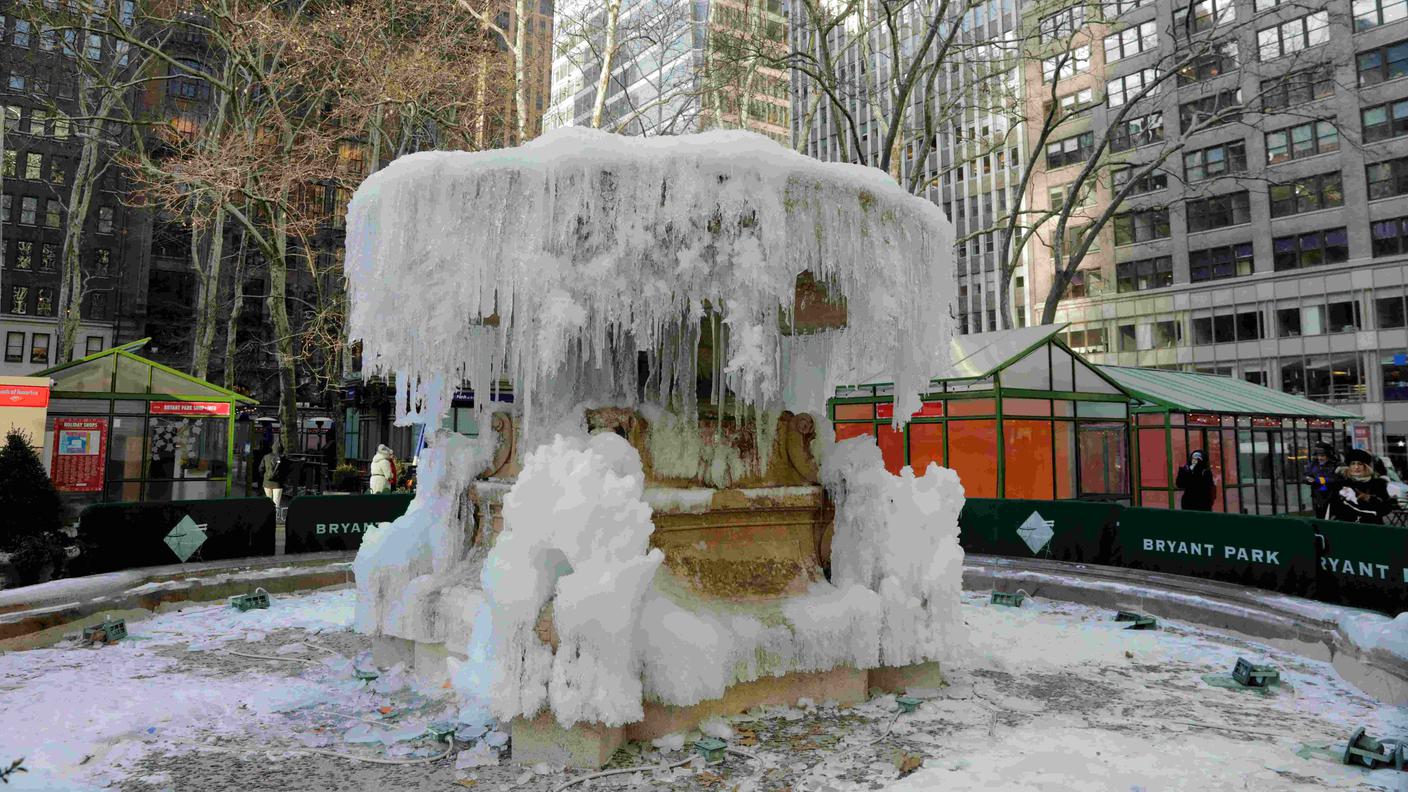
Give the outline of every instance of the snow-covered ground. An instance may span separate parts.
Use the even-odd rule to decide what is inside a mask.
[[[723,765],[633,772],[595,780],[572,789],[777,790],[971,790],[1363,789],[1408,790],[1408,773],[1345,767],[1337,762],[1345,739],[1359,725],[1377,736],[1408,736],[1408,709],[1383,705],[1358,693],[1324,663],[1185,624],[1161,621],[1159,632],[1126,631],[1101,610],[1040,600],[1017,609],[990,606],[977,594],[965,594],[962,612],[973,642],[963,661],[949,666],[950,686],[930,693],[916,714],[899,715],[890,696],[845,709],[820,703],[754,713],[712,727],[755,758],[732,755]],[[369,683],[353,679],[353,663],[367,648],[366,639],[350,631],[355,594],[346,590],[276,598],[271,610],[240,613],[222,606],[198,607],[129,624],[129,639],[100,649],[63,644],[47,649],[0,654],[0,767],[23,755],[27,769],[7,787],[18,790],[303,790],[424,789],[553,790],[573,775],[552,767],[522,768],[495,762],[506,736],[488,724],[460,724],[454,758],[411,766],[355,762],[332,754],[411,760],[443,754],[443,745],[417,738],[431,721],[458,717],[450,690],[418,690],[394,670]],[[1286,684],[1270,695],[1212,685],[1203,677],[1228,673],[1239,656],[1279,667]],[[612,766],[672,763],[688,758],[679,739],[658,746],[633,744],[617,754]]]

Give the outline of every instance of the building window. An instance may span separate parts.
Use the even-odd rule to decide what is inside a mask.
[[[1091,156],[1094,146],[1093,132],[1087,132],[1076,136],[1047,144],[1046,152],[1048,168],[1054,169],[1086,161]]]
[[[1075,299],[1093,297],[1105,293],[1103,278],[1099,270],[1092,269],[1090,270],[1078,270],[1073,273],[1067,289],[1066,298]]]
[[[107,318],[107,293],[102,291],[89,292],[89,313],[88,318],[96,320],[101,320]]]
[[[1329,38],[1328,11],[1319,11],[1256,31],[1260,57],[1264,62],[1327,42]]]
[[[25,332],[7,332],[6,336],[5,357],[5,361],[9,363],[14,363],[23,362],[23,357],[25,342]]]
[[[1062,334],[1062,339],[1069,348],[1080,349],[1090,352],[1105,352],[1106,340],[1105,329],[1101,327],[1072,330],[1067,333]]]
[[[1379,298],[1375,300],[1376,314],[1376,329],[1392,329],[1408,326],[1408,313],[1405,313],[1405,304],[1403,296],[1396,296]]]
[[[46,272],[52,272],[56,270],[59,257],[59,246],[54,243],[42,243],[41,247],[40,270]]]
[[[1281,110],[1333,95],[1336,86],[1333,74],[1333,64],[1323,63],[1312,67],[1290,72],[1280,77],[1261,81],[1261,96],[1263,108],[1267,111]]]
[[[1221,314],[1210,317],[1197,317],[1192,320],[1194,344],[1200,345],[1218,343],[1231,343],[1239,341],[1259,340],[1265,337],[1263,318],[1259,310],[1246,312]]]
[[[11,291],[11,313],[19,315],[23,315],[28,314],[28,298],[29,290],[27,286],[12,286]]]
[[[1171,348],[1176,346],[1181,339],[1181,327],[1175,319],[1166,321],[1157,321],[1152,324],[1152,348]]]
[[[114,208],[105,206],[98,209],[98,233],[103,234],[112,234],[114,226]]]
[[[1371,222],[1372,257],[1384,257],[1408,253],[1408,218],[1399,218]]]
[[[1283,391],[1313,399],[1344,402],[1362,401],[1365,395],[1365,384],[1358,354],[1286,359],[1281,361]]]
[[[85,340],[85,356],[90,356],[102,351],[104,347],[103,342],[103,337],[99,336],[87,336]]]
[[[1116,17],[1152,1],[1153,0],[1107,0],[1103,4],[1103,14],[1107,19]]]
[[[183,58],[177,58],[178,66],[172,66],[167,84],[168,95],[190,100],[203,100],[209,98],[210,92],[209,84],[199,77],[191,76],[191,71],[200,74],[205,73],[205,66],[201,61]]]
[[[29,126],[29,131],[32,136],[37,136],[42,137],[47,135],[49,115],[47,111],[36,108],[31,110]]]
[[[1250,222],[1249,196],[1247,191],[1186,201],[1188,232],[1197,232],[1230,226],[1244,224]]]
[[[1111,151],[1122,151],[1164,140],[1164,130],[1161,111],[1147,115],[1127,120],[1113,129],[1111,133],[1110,145]]]
[[[1408,100],[1403,100],[1361,109],[1363,141],[1368,142],[1383,140],[1408,134]]]
[[[1089,70],[1090,62],[1090,46],[1077,47],[1066,53],[1060,54],[1043,60],[1043,77],[1048,83],[1054,79],[1064,80]]]
[[[1254,272],[1254,255],[1252,242],[1245,242],[1197,250],[1189,250],[1190,282],[1203,282],[1250,275]]]
[[[13,20],[13,33],[12,41],[15,47],[30,47],[30,42],[32,29],[29,21],[17,18]]]
[[[1185,85],[1210,79],[1235,70],[1239,67],[1238,47],[1236,40],[1212,44],[1210,51],[1191,60],[1178,70],[1179,83]]]
[[[1167,208],[1150,208],[1115,215],[1114,220],[1115,245],[1126,245],[1158,239],[1167,238],[1170,234]]]
[[[53,299],[52,288],[41,287],[36,290],[36,316],[53,316]]]
[[[1245,144],[1241,141],[1236,141],[1184,154],[1185,180],[1190,183],[1218,177],[1233,173],[1239,173],[1246,170]]]
[[[38,152],[27,152],[25,156],[24,178],[28,180],[42,180],[42,154]]]
[[[1333,152],[1339,150],[1339,140],[1338,133],[1331,120],[1308,122],[1266,134],[1267,162],[1273,164]]]
[[[7,83],[10,89],[16,91],[24,91],[27,87],[27,78],[23,73],[17,72],[10,72]]]
[[[1235,3],[1231,0],[1198,0],[1190,5],[1183,21],[1184,27],[1196,32],[1207,30],[1235,19]]]
[[[1271,217],[1281,217],[1328,208],[1342,206],[1344,202],[1341,175],[1339,171],[1309,176],[1284,183],[1270,185],[1269,192]]]
[[[1408,75],[1408,39],[1357,54],[1356,64],[1359,85],[1363,86],[1375,84]]]
[[[12,214],[13,196],[9,193],[4,193],[0,200],[0,223],[5,223],[12,222]],[[3,266],[3,261],[0,261],[0,266]]]
[[[1119,352],[1131,352],[1137,350],[1137,339],[1136,326],[1132,324],[1127,324],[1118,326],[1118,342],[1117,347]]]
[[[33,269],[34,257],[34,243],[30,241],[21,240],[16,242],[16,249],[15,268],[19,270],[29,270]]]
[[[71,122],[68,118],[56,117],[53,122],[53,135],[56,139],[65,140],[69,138],[71,126]]]
[[[1068,117],[1086,110],[1095,104],[1092,89],[1086,88],[1058,98],[1059,107],[1063,117]],[[997,156],[1000,168],[1004,152],[999,151]]]
[[[49,176],[48,181],[55,186],[60,186],[66,184],[66,179],[65,162],[63,158],[52,156],[49,159]]]
[[[89,33],[86,40],[85,55],[90,61],[100,61],[102,58],[102,44],[103,38],[101,34],[95,33]]]
[[[1276,271],[1310,267],[1326,264],[1341,263],[1349,259],[1347,235],[1345,227],[1276,238],[1273,241],[1273,266]]]
[[[1360,31],[1399,20],[1408,16],[1408,0],[1353,0],[1352,9],[1355,30]]]
[[[1224,91],[1189,102],[1181,104],[1179,108],[1181,128],[1186,135],[1196,126],[1200,129],[1205,129],[1241,119],[1240,107],[1242,103],[1240,89],[1228,91]]]
[[[48,199],[46,202],[45,226],[51,228],[59,228],[61,224],[61,203],[56,199]]]
[[[1381,368],[1383,395],[1384,401],[1401,401],[1408,400],[1408,364],[1401,364],[1402,356],[1390,355],[1381,358]]]
[[[1150,50],[1156,49],[1158,45],[1158,33],[1156,22],[1151,21],[1132,26],[1122,31],[1106,36],[1104,40],[1105,60],[1109,63]]]
[[[1107,105],[1112,108],[1119,107],[1136,99],[1147,86],[1155,86],[1150,91],[1151,95],[1157,92],[1158,71],[1154,69],[1143,69],[1107,82]]]
[[[1085,22],[1086,13],[1084,4],[1077,4],[1041,19],[1039,23],[1040,42],[1044,44],[1054,41],[1067,39],[1083,26]]]
[[[94,250],[94,275],[100,277],[106,277],[110,276],[111,262],[111,249],[100,248]]]
[[[27,225],[35,225],[37,216],[37,197],[31,196],[25,196],[21,198],[19,223]]]
[[[17,173],[17,168],[18,152],[12,149],[6,149],[3,154],[3,171],[0,171],[4,178],[14,178]]]
[[[1167,256],[1117,263],[1117,291],[1123,293],[1168,287],[1173,284],[1173,267],[1172,258]]]
[[[34,364],[47,364],[49,361],[49,352],[50,338],[49,334],[43,333],[33,333],[31,336],[29,363]]]
[[[1167,188],[1168,175],[1166,171],[1160,170],[1154,170],[1134,180],[1134,184],[1130,187],[1126,197],[1150,193]],[[1122,167],[1112,171],[1112,186],[1117,192],[1125,186],[1139,169],[1135,167]]]
[[[1371,200],[1399,195],[1408,194],[1408,158],[1401,158],[1372,164],[1366,166],[1366,175],[1368,196]]]

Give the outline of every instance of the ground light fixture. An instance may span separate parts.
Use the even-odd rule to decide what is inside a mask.
[[[427,727],[427,737],[438,742],[452,741],[457,727],[452,722],[445,721],[431,723]]]
[[[896,702],[901,712],[907,714],[915,712],[922,702],[922,700],[911,696],[904,695],[896,697]]]
[[[694,742],[694,747],[697,753],[703,756],[708,764],[724,760],[726,744],[723,740],[712,737],[704,737]]]
[[[113,643],[128,637],[124,619],[115,619],[107,618],[99,624],[84,629],[82,635],[84,641],[99,643]]]
[[[1238,658],[1232,673],[1233,680],[1246,687],[1257,687],[1262,688],[1267,687],[1274,683],[1279,683],[1279,672],[1271,665],[1256,665],[1243,658]]]
[[[262,588],[256,588],[253,593],[232,596],[229,600],[231,606],[241,612],[257,609],[268,609],[270,605],[270,598],[268,592]]]
[[[1402,772],[1408,760],[1408,741],[1386,739],[1380,740],[1367,735],[1365,727],[1360,727],[1353,734],[1346,745],[1342,760],[1344,764],[1359,764],[1371,769],[1391,767]]]
[[[1115,618],[1115,622],[1128,622],[1129,624],[1125,629],[1136,630],[1149,630],[1158,629],[1157,620],[1153,617],[1140,613],[1129,611],[1117,611]]]
[[[1021,607],[1024,597],[1022,593],[1012,593],[993,591],[991,594],[990,603],[994,605],[999,605],[1011,607]]]
[[[379,673],[376,671],[360,669],[354,669],[353,677],[357,680],[367,682],[374,681],[379,678]]]

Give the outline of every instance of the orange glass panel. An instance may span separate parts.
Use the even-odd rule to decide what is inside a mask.
[[[1005,497],[1050,500],[1053,496],[1052,465],[1052,430],[1050,421],[1010,420],[1004,421],[1006,467],[1005,472]]]
[[[1051,416],[1051,401],[1042,399],[1010,398],[1003,400],[1002,407],[1004,415]]]
[[[1139,434],[1139,451],[1141,484],[1145,487],[1167,487],[1169,480],[1168,461],[1165,432],[1161,429],[1140,429]]]
[[[1164,423],[1164,415],[1151,413],[1147,414],[1138,414],[1137,421],[1139,425],[1162,426]]]
[[[1167,490],[1144,490],[1141,495],[1142,499],[1141,506],[1151,508],[1169,508],[1169,500]]]
[[[1233,487],[1226,490],[1226,512],[1236,514],[1242,513],[1241,500],[1241,488]]]
[[[1225,450],[1223,454],[1224,458],[1223,480],[1226,485],[1234,489],[1239,482],[1238,469],[1238,457],[1235,430],[1223,430],[1222,435],[1222,445]],[[1230,501],[1227,509],[1233,513],[1237,513],[1231,506]]]
[[[911,417],[941,417],[944,413],[944,403],[940,401],[923,402],[921,409]]]
[[[1053,428],[1055,459],[1056,499],[1069,499],[1075,497],[1076,471],[1074,463],[1075,433],[1076,426],[1072,423],[1056,421]]]
[[[1220,431],[1207,431],[1206,436],[1206,455],[1214,480],[1214,497],[1213,512],[1223,512],[1223,499],[1224,473],[1223,469]]]
[[[897,475],[905,465],[904,454],[904,436],[903,431],[897,431],[887,424],[883,424],[879,426],[878,441],[885,467],[891,473]]]
[[[870,423],[852,423],[848,424],[835,424],[835,438],[837,442],[860,436],[868,435],[873,436],[875,433],[874,424]]]
[[[867,403],[863,404],[838,404],[834,405],[834,415],[836,420],[872,419],[874,416],[874,404]]]
[[[997,497],[997,447],[996,424],[993,420],[952,421],[948,425],[949,455],[949,466],[958,473],[967,497],[974,498],[988,498]]]
[[[911,423],[909,427],[909,446],[911,465],[916,475],[923,475],[931,462],[943,466],[943,423]]]
[[[948,415],[953,416],[962,416],[995,415],[995,402],[991,399],[961,399],[948,402]]]

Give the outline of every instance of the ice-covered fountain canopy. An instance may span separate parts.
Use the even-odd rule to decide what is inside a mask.
[[[529,437],[546,441],[551,433],[533,432],[535,412],[555,417],[581,402],[632,404],[645,400],[693,416],[696,404],[696,352],[706,320],[719,328],[710,361],[716,393],[759,411],[803,404],[818,411],[831,387],[886,372],[896,381],[897,417],[919,409],[918,395],[947,361],[953,253],[953,229],[934,203],[906,194],[886,173],[858,166],[817,162],[754,133],[724,132],[644,139],[566,127],[514,149],[479,152],[428,152],[401,158],[362,183],[349,208],[346,270],[351,292],[350,336],[362,339],[365,368],[396,374],[399,421],[435,423],[448,407],[455,389],[466,380],[483,393],[502,381],[512,383]],[[829,304],[844,305],[844,330],[809,335],[797,321],[799,277],[820,284]]]

